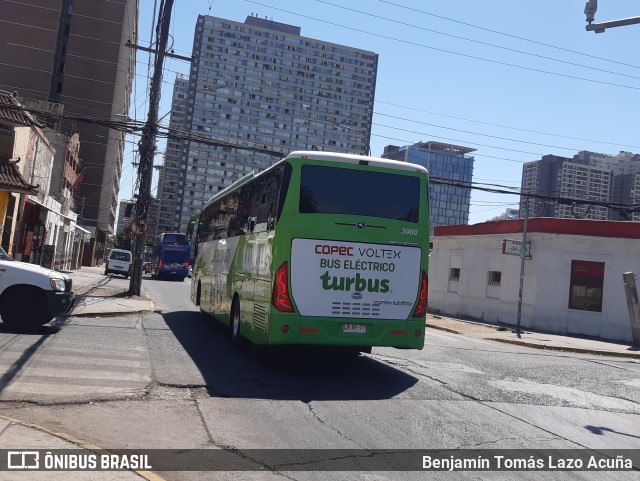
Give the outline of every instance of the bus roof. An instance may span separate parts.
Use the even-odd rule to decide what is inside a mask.
[[[308,159],[324,161],[339,162],[355,164],[362,164],[366,162],[369,165],[407,171],[420,172],[428,173],[425,167],[412,163],[387,159],[353,154],[318,151],[293,151],[284,159]]]
[[[263,171],[257,173],[254,171],[248,173],[231,184],[222,190],[214,194],[204,205],[203,209],[215,200],[224,196],[255,177],[262,175],[282,162],[293,159],[306,159],[335,162],[370,165],[406,171],[429,173],[426,168],[417,164],[375,157],[344,153],[317,151],[293,151],[284,158],[276,162]]]

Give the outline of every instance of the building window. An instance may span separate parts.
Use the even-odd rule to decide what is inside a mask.
[[[501,284],[501,272],[499,271],[489,271],[488,274],[488,282],[487,280],[488,285],[493,286],[500,286]]]
[[[460,268],[450,268],[449,280],[454,281],[459,281],[460,275]]]
[[[602,304],[605,263],[588,261],[572,260],[571,267],[569,309],[585,310],[598,312],[602,312]]]

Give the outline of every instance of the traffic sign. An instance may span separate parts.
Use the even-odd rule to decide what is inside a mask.
[[[522,249],[522,241],[504,239],[502,245],[502,253],[509,255],[520,256]],[[525,259],[531,259],[531,242],[527,242],[525,248]]]
[[[130,226],[130,230],[131,234],[136,235],[145,235],[147,230],[147,225],[145,220],[141,219],[135,219],[131,221]]]

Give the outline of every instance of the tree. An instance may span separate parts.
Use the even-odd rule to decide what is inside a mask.
[[[114,242],[116,238],[116,236],[114,235],[108,235],[105,242],[105,252],[107,252],[113,248],[114,246]]]
[[[131,235],[128,224],[120,230],[115,237],[113,244],[114,248],[126,250],[131,250]]]

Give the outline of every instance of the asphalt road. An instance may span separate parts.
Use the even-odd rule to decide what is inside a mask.
[[[429,330],[424,351],[374,349],[373,354],[352,358],[327,350],[308,352],[294,349],[260,352],[230,344],[228,330],[197,310],[189,299],[190,282],[145,280],[144,287],[156,303],[156,312],[122,317],[72,318],[34,334],[18,334],[0,330],[0,413],[57,430],[106,448],[235,448],[243,450],[272,448],[355,449],[524,449],[543,448],[640,449],[640,364],[637,360],[536,350]],[[300,472],[283,470],[275,473],[161,472],[166,479],[425,479],[425,472]],[[637,472],[581,472],[455,473],[428,473],[428,479],[468,479],[472,474],[479,479],[637,479]]]

